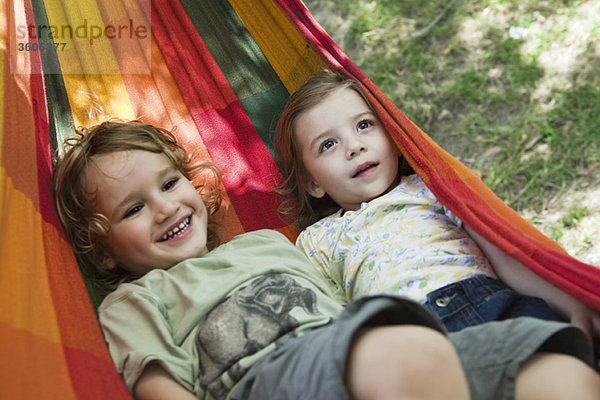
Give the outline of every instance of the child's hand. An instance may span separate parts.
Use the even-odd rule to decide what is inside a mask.
[[[594,348],[595,353],[600,367],[600,313],[597,311],[589,307],[582,302],[573,298],[573,302],[568,313],[568,317],[571,323],[584,331]]]
[[[570,316],[570,322],[577,326],[585,332],[592,343],[594,339],[600,340],[600,317],[599,313],[593,310],[582,303],[580,309],[571,315]]]

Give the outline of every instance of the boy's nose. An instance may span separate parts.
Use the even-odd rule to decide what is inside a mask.
[[[177,203],[166,198],[157,199],[155,218],[157,223],[162,223],[177,212],[178,208]]]

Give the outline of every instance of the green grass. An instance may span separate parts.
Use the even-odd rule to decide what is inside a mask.
[[[490,0],[478,2],[456,1],[425,36],[415,37],[415,33],[423,29],[441,13],[448,1],[386,0],[370,1],[348,0],[306,1],[316,18],[359,66],[405,114],[451,153],[471,168],[480,171],[486,184],[516,210],[541,210],[560,201],[561,196],[580,185],[600,185],[600,169],[593,173],[594,167],[600,163],[600,45],[600,22],[589,19],[582,7],[593,2],[559,0],[537,1],[512,1]],[[510,38],[508,32],[510,26],[529,28],[529,36],[518,40]],[[563,71],[554,71],[566,59],[572,64]],[[578,47],[582,49],[571,57],[567,52]],[[583,33],[574,31],[578,27],[585,27]]]
[[[585,217],[589,215],[589,211],[586,206],[582,207],[576,205],[567,210],[563,217],[556,223],[550,224],[550,235],[554,240],[559,241],[562,239],[565,234],[566,230],[571,228],[575,226]],[[585,247],[590,245],[591,241],[590,237],[585,237],[582,242],[582,246]]]

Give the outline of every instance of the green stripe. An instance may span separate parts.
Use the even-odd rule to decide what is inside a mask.
[[[39,35],[38,40],[40,44],[40,54],[44,76],[45,88],[49,118],[49,128],[50,142],[52,154],[56,154],[57,147],[64,142],[65,139],[73,134],[74,127],[74,123],[58,57],[56,52],[61,51],[60,47],[55,50],[53,39],[45,35]],[[37,27],[50,25],[44,5],[42,0],[32,0],[32,6]]]
[[[273,157],[272,142],[272,133],[276,122],[279,116],[283,105],[290,95],[259,47],[235,11],[227,1],[219,0],[210,0],[199,2],[195,0],[181,0],[182,5],[229,83],[263,142]]]
[[[261,139],[267,148],[272,158],[275,159],[273,143],[275,128],[285,102],[288,96],[287,90],[281,85],[264,92],[260,92],[252,96],[239,100],[242,106],[250,118]],[[282,94],[282,88],[285,93],[285,98]]]

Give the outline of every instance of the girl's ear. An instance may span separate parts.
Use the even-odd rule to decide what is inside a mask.
[[[307,185],[306,189],[309,194],[313,197],[317,198],[321,198],[326,194],[324,190],[319,186],[317,182],[311,180]]]

